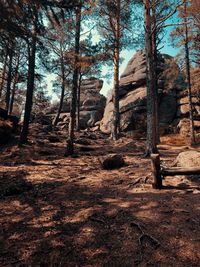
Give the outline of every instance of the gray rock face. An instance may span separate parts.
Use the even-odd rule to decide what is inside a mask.
[[[103,85],[103,81],[95,78],[90,78],[92,79],[87,79],[82,81],[81,87],[80,104],[80,127],[83,129],[95,126],[96,122],[102,119],[105,106],[106,102],[106,98],[102,95],[100,93],[101,88],[102,90]],[[70,107],[70,103],[69,99],[65,99],[63,105],[62,111],[60,117],[59,124],[67,123],[69,118]],[[53,105],[52,106],[49,111],[50,114],[56,114],[56,113],[58,109],[58,103]]]
[[[126,68],[120,78],[119,98],[120,114],[120,126],[122,131],[128,131],[141,130],[142,133],[146,128],[146,64],[145,55],[142,51],[138,51],[128,63]],[[159,113],[161,125],[167,127],[173,122],[176,117],[177,111],[177,91],[182,89],[184,85],[183,79],[178,66],[174,61],[173,58],[167,55],[161,55],[158,68],[159,70],[159,78],[158,82],[159,94]],[[113,113],[112,93],[109,99],[108,98],[100,128],[103,133],[110,133]]]

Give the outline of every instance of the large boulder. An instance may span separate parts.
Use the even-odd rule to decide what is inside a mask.
[[[120,124],[120,129],[125,132],[138,131],[144,132],[146,129],[146,61],[144,51],[138,51],[128,63],[126,68],[120,78],[119,93]],[[177,112],[177,91],[182,90],[184,83],[180,70],[173,58],[167,55],[160,55],[159,57],[158,72],[158,91],[159,113],[159,119],[161,126],[167,128],[175,120]],[[102,121],[100,127],[101,131],[105,133],[110,133],[114,106],[113,103],[113,93],[112,90],[109,98],[108,98]]]
[[[200,152],[192,150],[188,150],[190,151],[186,151],[182,152],[177,156],[176,161],[176,165],[180,167],[199,167],[200,165]]]

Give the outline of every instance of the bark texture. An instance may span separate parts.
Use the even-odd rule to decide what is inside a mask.
[[[8,53],[7,50],[4,58],[3,68],[1,80],[0,89],[0,99],[2,96],[3,90],[5,82],[6,75],[7,65],[8,57]]]
[[[74,69],[72,85],[72,97],[70,114],[70,118],[68,136],[66,153],[66,156],[75,154],[74,153],[74,133],[76,118],[76,114],[77,96],[78,80],[79,72],[79,68],[78,64],[80,47],[80,37],[81,19],[81,3],[76,9],[76,25],[75,44],[75,48]]]
[[[60,62],[61,64],[61,78],[62,82],[61,82],[62,84],[61,89],[61,93],[59,106],[56,117],[54,121],[54,126],[56,126],[59,120],[60,114],[63,106],[63,102],[65,93],[65,76],[64,61],[63,53],[62,53],[60,61],[62,62]]]
[[[20,143],[22,144],[27,142],[28,138],[29,123],[30,121],[32,107],[33,101],[34,86],[35,72],[35,65],[36,45],[36,29],[34,29],[31,45],[32,46],[29,45],[28,49],[29,54],[28,63],[28,74],[27,91],[26,96],[25,111],[24,115],[23,126],[20,137]]]
[[[116,19],[115,34],[115,38],[114,57],[114,84],[113,101],[114,107],[113,111],[113,115],[112,132],[111,131],[112,138],[113,140],[117,140],[118,138],[120,127],[119,128],[120,123],[119,110],[119,67],[120,47],[120,17],[121,1],[119,0],[117,0],[117,14]]]
[[[144,9],[145,29],[145,50],[146,54],[147,74],[147,138],[146,155],[149,155],[157,152],[156,139],[156,132],[155,101],[155,85],[154,78],[155,72],[154,68],[155,68],[153,60],[153,49],[152,45],[153,43],[152,39],[151,22],[150,4],[148,0],[143,1],[144,5]]]
[[[188,95],[189,109],[190,127],[190,139],[191,145],[194,145],[195,143],[195,135],[194,127],[193,108],[192,99],[191,84],[191,80],[190,65],[190,61],[189,46],[188,29],[187,10],[187,3],[188,2],[184,1],[184,15],[185,33],[185,56],[186,74],[187,83]]]
[[[12,79],[13,65],[12,67],[13,61],[13,51],[14,45],[12,45],[9,49],[9,63],[8,70],[7,79],[6,96],[5,100],[6,104],[6,108],[7,114],[8,114],[10,102],[11,88]]]

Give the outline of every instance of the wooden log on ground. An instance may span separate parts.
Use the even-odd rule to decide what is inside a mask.
[[[185,175],[200,175],[200,167],[190,167],[186,168],[178,167],[175,167],[171,168],[163,168],[161,171],[161,175],[164,176],[168,176]]]
[[[151,154],[151,164],[153,177],[154,181],[153,182],[152,187],[156,189],[161,189],[162,187],[162,180],[160,164],[160,158],[159,154]]]

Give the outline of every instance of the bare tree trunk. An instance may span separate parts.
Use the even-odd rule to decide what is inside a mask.
[[[115,44],[114,55],[114,85],[113,102],[114,106],[113,113],[113,118],[111,135],[113,140],[117,140],[118,138],[120,125],[119,108],[119,64],[120,44],[120,13],[121,4],[120,0],[117,0],[117,9],[118,15],[117,13],[116,30]]]
[[[8,115],[9,106],[10,102],[11,84],[12,80],[12,76],[13,66],[12,67],[13,61],[13,51],[14,45],[12,45],[9,49],[9,62],[8,71],[7,80],[6,95],[5,101],[6,105],[6,111]]]
[[[151,21],[150,8],[150,4],[148,0],[143,0],[144,6],[145,29],[145,42],[146,54],[147,76],[147,138],[146,151],[146,155],[149,155],[157,152],[156,141],[156,130],[155,105],[155,90],[154,85],[155,85],[153,81],[154,79],[154,72],[153,55],[152,42]]]
[[[80,102],[81,86],[81,82],[82,76],[80,73],[79,76],[78,88],[77,97],[77,115],[76,126],[76,130],[79,131],[80,131]]]
[[[62,86],[60,100],[58,111],[56,117],[54,121],[54,126],[56,126],[59,120],[60,114],[62,110],[64,98],[65,92],[65,74],[64,65],[63,54],[61,57],[61,70]]]
[[[191,87],[191,81],[190,66],[190,62],[189,47],[188,42],[189,44],[188,31],[188,27],[187,22],[188,24],[187,15],[187,4],[185,0],[184,3],[184,10],[185,14],[184,15],[185,33],[185,55],[186,73],[187,83],[188,95],[189,109],[190,127],[190,139],[191,145],[194,145],[195,143],[195,134],[194,127],[193,110],[192,98]]]
[[[65,154],[66,156],[75,154],[74,153],[74,132],[76,117],[77,94],[78,82],[79,67],[78,64],[79,58],[80,44],[80,40],[81,20],[81,3],[76,9],[76,25],[75,44],[75,52],[74,65],[74,69],[72,85],[72,97],[71,104],[70,117],[69,128],[67,144],[66,152]]]
[[[12,113],[13,107],[15,94],[16,90],[16,85],[18,81],[19,77],[19,72],[18,74],[19,66],[20,52],[17,57],[17,60],[16,65],[14,78],[13,83],[12,93],[11,96],[9,108],[9,112],[8,112],[10,116]]]
[[[3,90],[5,82],[6,72],[8,57],[8,51],[6,51],[6,52],[3,65],[3,70],[1,79],[0,90],[0,99],[2,96]]]
[[[24,117],[23,126],[20,137],[20,143],[23,144],[27,142],[28,136],[29,125],[32,107],[33,99],[34,88],[35,70],[35,65],[36,45],[36,29],[34,29],[33,34],[31,45],[31,47],[28,47],[29,52],[28,65],[28,72],[27,91],[26,95],[25,112]]]
[[[19,77],[19,75],[17,72],[16,77],[15,79],[14,79],[12,91],[10,103],[9,108],[9,115],[11,115],[13,110],[14,98],[15,100],[16,87],[17,81]]]
[[[152,82],[154,83],[155,97],[154,103],[155,107],[154,106],[155,115],[154,113],[155,119],[155,142],[156,144],[160,143],[159,124],[158,105],[158,74],[157,76],[158,63],[157,44],[157,39],[156,20],[156,14],[155,12],[156,0],[153,0],[152,7],[152,19],[154,28],[154,32],[152,34],[152,46],[153,56],[153,60],[154,68],[153,66],[154,72],[154,77]]]

